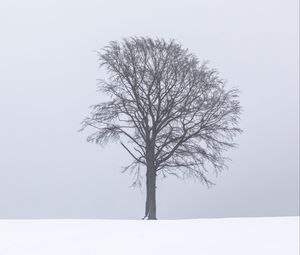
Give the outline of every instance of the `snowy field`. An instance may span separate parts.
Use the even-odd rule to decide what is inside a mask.
[[[299,255],[299,217],[276,217],[274,218],[239,218],[217,219],[182,220],[141,221],[121,220],[0,220],[0,255],[108,255],[112,254],[121,255],[125,254],[136,255],[158,255],[162,254],[167,255],[218,255],[222,254],[235,255]]]

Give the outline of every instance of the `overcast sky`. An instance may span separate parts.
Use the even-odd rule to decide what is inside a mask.
[[[82,119],[89,114],[88,106],[103,101],[103,96],[96,92],[96,80],[104,75],[98,68],[96,51],[106,45],[109,41],[131,36],[143,36],[173,38],[195,53],[202,60],[210,60],[209,66],[219,70],[222,77],[228,81],[227,87],[237,87],[242,91],[241,100],[243,111],[241,125],[245,132],[237,139],[240,148],[228,152],[232,160],[227,171],[212,180],[217,184],[209,189],[191,180],[183,182],[173,177],[159,181],[157,191],[158,217],[162,219],[212,217],[299,215],[299,78],[298,73],[299,63],[298,0],[254,0],[250,1],[230,0],[185,0],[145,1],[137,0],[115,1],[87,0],[83,1],[65,0],[22,1],[2,0],[0,4],[0,165],[0,218],[124,218],[137,219],[143,217],[145,194],[144,190],[130,188],[132,177],[121,173],[122,167],[130,162],[130,158],[119,144],[113,144],[103,148],[86,142],[87,133],[78,133]]]

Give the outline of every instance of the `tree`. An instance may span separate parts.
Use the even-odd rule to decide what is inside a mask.
[[[225,81],[220,78],[217,71],[207,67],[207,63],[200,63],[196,56],[191,53],[173,40],[169,41],[139,37],[131,37],[120,42],[112,41],[98,53],[100,65],[106,69],[109,78],[99,81],[99,89],[110,97],[109,101],[92,106],[91,115],[83,121],[83,129],[89,126],[95,131],[88,137],[88,141],[103,145],[110,141],[119,141],[133,159],[132,163],[124,169],[133,172],[135,177],[134,184],[141,184],[141,166],[146,168],[146,202],[144,219],[156,219],[156,180],[158,175],[166,176],[170,174],[181,178],[192,177],[199,179],[206,185],[212,185],[206,174],[210,168],[219,173],[226,165],[226,158],[222,155],[225,150],[235,146],[233,139],[242,130],[237,126],[241,110],[237,89],[225,90]]]

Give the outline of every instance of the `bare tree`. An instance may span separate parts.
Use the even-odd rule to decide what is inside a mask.
[[[103,145],[111,140],[120,141],[125,150],[132,156],[133,162],[124,169],[133,172],[135,177],[134,184],[140,184],[141,170],[142,165],[146,168],[146,202],[144,219],[156,219],[156,181],[158,173],[164,176],[170,174],[181,178],[190,177],[198,178],[207,185],[212,185],[206,174],[210,168],[217,172],[221,171],[225,166],[226,158],[222,155],[224,150],[235,146],[232,139],[242,130],[238,128],[238,122],[241,109],[239,102],[237,89],[225,90],[225,81],[220,78],[216,70],[208,68],[206,63],[200,63],[196,56],[191,53],[173,40],[169,41],[139,37],[133,37],[120,42],[112,41],[109,45],[98,52],[101,67],[105,67],[109,77],[105,80],[101,80],[99,84],[100,90],[110,96],[111,100],[92,106],[91,116],[83,120],[83,129],[90,125],[95,131],[88,137],[88,141]]]

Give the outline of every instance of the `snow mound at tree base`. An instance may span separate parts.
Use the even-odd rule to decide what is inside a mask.
[[[273,217],[271,218],[234,218],[212,219],[143,221],[127,220],[0,220],[0,255],[6,255],[122,255],[195,255],[273,255],[299,255],[299,217]]]

